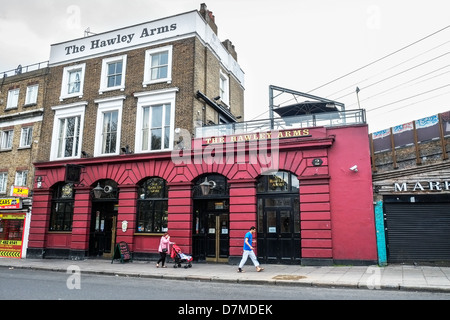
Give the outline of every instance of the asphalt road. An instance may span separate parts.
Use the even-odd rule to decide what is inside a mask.
[[[418,292],[335,288],[278,286],[220,283],[191,281],[95,275],[32,270],[0,268],[0,300],[176,300],[180,301],[185,300],[226,300],[230,301],[247,300],[369,300],[450,300],[450,293]]]

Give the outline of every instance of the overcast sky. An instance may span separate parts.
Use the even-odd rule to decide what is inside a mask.
[[[85,29],[98,33],[199,9],[202,1],[215,16],[218,27],[218,35],[221,40],[230,39],[238,52],[238,62],[245,73],[245,120],[268,118],[269,85],[274,85],[343,102],[348,110],[358,108],[356,86],[360,88],[359,96],[361,108],[366,109],[370,132],[376,131],[450,110],[450,1],[446,0],[273,0],[210,0],[206,1],[174,0],[23,0],[12,1],[0,0],[0,72],[48,60],[51,44],[83,37]],[[293,102],[290,96],[286,96],[287,103]]]

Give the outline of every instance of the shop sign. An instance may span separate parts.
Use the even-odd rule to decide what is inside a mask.
[[[416,182],[409,183],[405,182],[394,182],[394,192],[409,192],[432,191],[450,191],[450,181],[427,181],[421,182]]]
[[[22,209],[22,202],[20,198],[0,198],[0,209],[6,210],[17,209]]]
[[[219,137],[212,137],[204,139],[204,144],[228,143],[243,142],[264,140],[279,139],[290,138],[311,137],[310,129],[296,129],[292,130],[279,131],[267,132],[263,132],[247,134],[236,135],[232,135]]]
[[[29,193],[29,188],[27,187],[17,186],[13,186],[11,196],[16,197],[28,197]]]
[[[17,258],[21,258],[22,245],[22,241],[10,240],[0,240],[0,257]]]

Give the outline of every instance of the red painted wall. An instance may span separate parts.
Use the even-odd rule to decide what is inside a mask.
[[[328,130],[330,134],[335,134],[336,138],[333,146],[329,151],[330,173],[330,195],[333,248],[333,259],[372,260],[377,260],[376,241],[376,235],[374,219],[372,176],[368,135],[368,130],[367,126],[342,127]],[[359,170],[355,172],[348,169],[356,164]]]
[[[216,159],[222,163],[215,163],[206,158],[199,164],[194,159],[221,149],[200,139],[193,141],[193,147],[200,146],[198,150],[186,151],[189,156],[186,163],[174,162],[171,153],[141,154],[103,158],[78,159],[70,162],[85,166],[80,185],[76,189],[76,199],[73,229],[71,236],[47,233],[50,214],[51,186],[64,180],[64,162],[52,162],[36,164],[36,176],[42,177],[42,189],[35,187],[33,214],[31,225],[29,248],[68,248],[74,250],[87,250],[89,241],[88,237],[91,211],[90,191],[99,179],[111,179],[117,182],[120,190],[119,197],[117,227],[117,241],[127,241],[131,251],[145,253],[157,253],[160,235],[135,235],[136,219],[137,184],[145,178],[157,176],[167,180],[169,187],[168,228],[172,238],[184,252],[192,252],[192,225],[193,215],[192,184],[195,179],[206,173],[216,173],[227,177],[230,188],[230,256],[241,256],[243,236],[251,225],[256,225],[256,207],[257,199],[255,183],[265,167],[264,158],[254,162],[251,156],[261,156],[258,143],[248,141],[243,154],[237,153],[236,144],[231,148],[232,152]],[[309,129],[310,135],[291,137],[286,135],[279,142],[277,169],[293,172],[300,180],[301,258],[347,260],[376,260],[376,249],[369,146],[367,126],[352,126],[330,129],[321,127]],[[121,226],[124,220],[128,221],[128,230],[122,233]],[[320,159],[324,162],[319,166],[314,166],[313,159]],[[358,164],[358,172],[353,172],[348,168]]]

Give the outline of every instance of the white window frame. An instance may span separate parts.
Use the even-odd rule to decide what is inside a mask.
[[[7,189],[8,177],[8,172],[0,172],[0,194],[6,194]]]
[[[125,87],[126,70],[127,60],[127,55],[123,55],[121,56],[103,59],[102,64],[102,69],[100,85],[99,93],[101,94],[104,92],[115,90],[119,90],[124,91]],[[121,84],[117,86],[112,87],[108,87],[108,65],[112,63],[120,62],[121,61],[122,63],[122,75]]]
[[[121,130],[122,122],[122,116],[123,102],[126,98],[126,96],[120,96],[111,98],[97,100],[94,102],[98,104],[97,117],[97,123],[96,128],[95,143],[94,156],[114,156],[120,154]],[[116,153],[103,153],[103,127],[104,113],[112,111],[118,111],[118,122],[117,126],[116,147]]]
[[[15,88],[17,89],[12,89],[8,91],[8,97],[6,109],[14,109],[18,108],[18,104],[20,91],[20,88]]]
[[[61,88],[60,102],[61,101],[65,99],[76,97],[82,98],[83,94],[84,87],[84,83],[86,64],[84,63],[82,64],[76,65],[64,68],[63,73]],[[80,90],[79,92],[71,93],[68,92],[68,85],[69,77],[70,73],[75,71],[77,70],[81,70],[80,86]]]
[[[34,84],[36,85],[31,85],[27,87],[26,95],[25,106],[32,105],[36,104],[37,102],[39,86],[39,84]]]
[[[76,159],[81,158],[81,153],[83,141],[84,122],[86,105],[88,104],[85,100],[83,102],[65,105],[52,107],[55,112],[53,128],[51,149],[50,158],[51,161],[66,159]],[[78,148],[76,151],[75,155],[68,157],[58,157],[59,146],[58,141],[59,143],[60,120],[80,116],[80,130]]]
[[[12,129],[8,130],[4,130],[0,131],[0,151],[11,150],[12,150],[13,139],[14,135],[14,130]]]
[[[22,148],[27,148],[31,147],[33,140],[33,126],[29,126],[25,127],[22,127],[21,130],[21,134],[19,147]]]
[[[171,44],[170,46],[166,46],[147,50],[145,53],[145,59],[144,74],[143,87],[146,87],[151,84],[164,82],[168,83],[172,83],[172,52],[173,48]],[[158,53],[165,52],[166,50],[168,53],[168,64],[167,77],[151,80],[151,76],[152,56]]]
[[[220,70],[219,81],[219,94],[222,102],[226,104],[229,108],[229,95],[230,97],[229,88],[229,79],[228,75],[222,72],[222,70]]]
[[[173,150],[174,140],[175,112],[176,106],[175,102],[176,98],[176,93],[178,92],[178,88],[170,88],[172,89],[159,90],[136,93],[133,95],[138,98],[137,105],[136,132],[135,147],[135,153],[148,153],[169,151]],[[169,146],[168,148],[164,148],[164,143],[161,144],[162,148],[158,150],[143,150],[142,146],[143,138],[142,130],[144,109],[146,107],[161,105],[165,104],[170,104],[170,111]]]
[[[28,175],[29,171],[28,170],[24,170],[22,171],[16,171],[15,180],[14,186],[26,186],[27,184]]]

